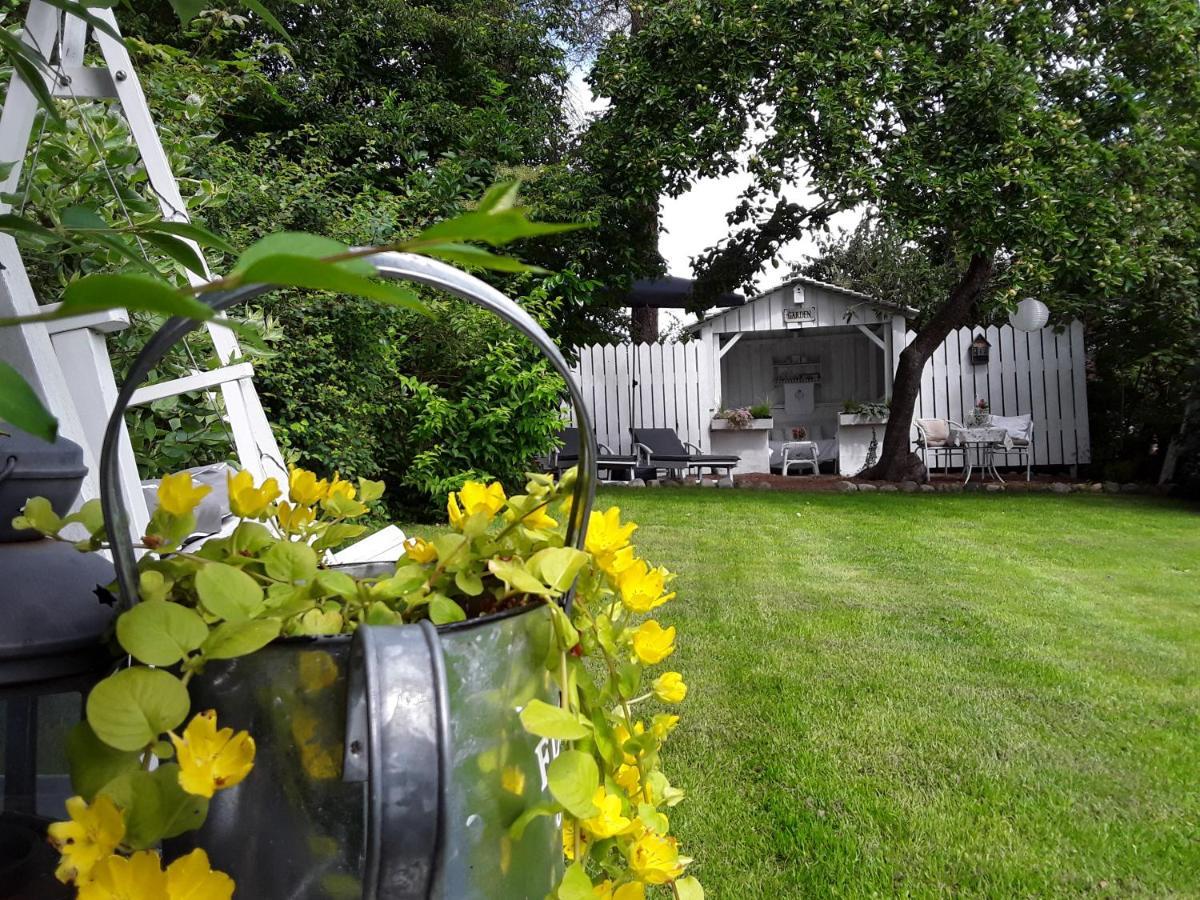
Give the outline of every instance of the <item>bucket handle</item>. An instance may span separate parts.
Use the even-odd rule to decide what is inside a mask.
[[[580,432],[580,459],[567,526],[566,543],[583,550],[588,519],[595,492],[597,446],[595,432],[581,392],[562,353],[538,323],[514,301],[485,282],[461,270],[431,258],[388,250],[366,257],[382,279],[414,282],[437,288],[491,312],[525,335],[543,354],[566,383]],[[172,317],[148,341],[134,361],[116,399],[114,409],[108,421],[101,448],[99,481],[105,526],[112,550],[118,585],[118,611],[128,609],[139,601],[135,552],[129,534],[129,518],[120,487],[117,448],[124,426],[123,418],[135,391],[174,344],[203,324],[195,319]],[[274,290],[277,286],[258,284],[200,296],[200,300],[218,313]],[[574,589],[565,596],[563,603],[569,610]]]

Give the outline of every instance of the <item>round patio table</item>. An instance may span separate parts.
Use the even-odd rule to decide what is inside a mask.
[[[1008,433],[1004,428],[983,426],[961,428],[951,426],[951,444],[964,448],[964,471],[963,484],[968,483],[975,467],[982,469],[984,479],[990,474],[1001,484],[1005,483],[994,465],[994,452],[996,448],[1004,445],[1008,438]]]

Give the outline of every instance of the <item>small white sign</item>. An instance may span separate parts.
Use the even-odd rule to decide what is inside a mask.
[[[804,304],[790,308],[786,308],[782,310],[784,326],[788,328],[799,328],[816,323],[816,310],[814,305]]]

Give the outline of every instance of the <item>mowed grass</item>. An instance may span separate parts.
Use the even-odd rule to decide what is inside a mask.
[[[678,572],[678,598],[656,612],[660,621],[679,628],[678,650],[665,667],[681,670],[690,688],[681,724],[665,750],[665,769],[689,794],[671,820],[712,898],[923,896],[1200,896],[1200,516],[1193,507],[1138,498],[1097,496],[825,495],[690,489],[608,490],[599,496],[599,509],[615,504],[641,526],[634,537],[641,554]]]

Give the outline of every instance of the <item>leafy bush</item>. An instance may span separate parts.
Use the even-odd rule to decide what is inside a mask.
[[[755,419],[767,419],[772,418],[773,414],[771,406],[766,403],[751,405],[750,410],[751,416]]]

